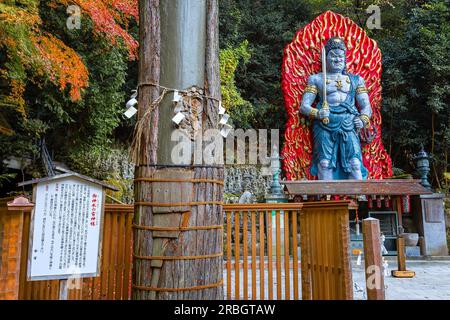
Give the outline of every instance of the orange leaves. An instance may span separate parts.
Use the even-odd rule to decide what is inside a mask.
[[[48,76],[50,80],[62,90],[66,89],[67,85],[70,85],[70,96],[73,101],[81,100],[81,91],[88,86],[88,70],[79,56],[74,50],[68,47],[61,41],[52,35],[48,34],[43,34],[33,37],[32,39],[42,58],[42,64],[44,71]]]
[[[82,11],[90,16],[94,25],[94,31],[98,34],[110,40],[113,45],[117,45],[117,40],[121,39],[128,50],[129,57],[132,61],[137,58],[137,53],[138,43],[125,29],[131,17],[138,20],[138,7],[137,0],[54,0],[61,4],[66,5],[77,4],[82,10]]]
[[[87,68],[79,55],[56,36],[44,30],[40,14],[40,0],[12,1],[0,1],[0,48],[5,57],[5,62],[0,67],[0,77],[7,85],[1,89],[5,92],[0,92],[0,104],[14,105],[19,112],[26,116],[24,94],[27,83],[33,83],[39,86],[49,80],[62,91],[67,89],[73,102],[81,99],[83,90],[88,87],[89,72]],[[138,42],[127,32],[129,21],[138,19],[138,9],[137,0],[54,0],[45,2],[47,6],[46,10],[54,10],[71,5],[78,5],[85,15],[82,19],[92,18],[95,35],[101,38],[105,38],[114,46],[124,45],[127,49],[130,59],[135,59],[137,55]]]

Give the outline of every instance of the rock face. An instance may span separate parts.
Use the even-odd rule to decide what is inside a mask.
[[[234,166],[225,166],[225,184],[224,188],[225,196],[225,202],[230,203],[237,203],[245,190],[244,176],[251,176],[247,189],[253,194],[257,202],[263,202],[266,193],[269,188],[272,181],[272,175],[269,169],[259,165],[238,165]]]

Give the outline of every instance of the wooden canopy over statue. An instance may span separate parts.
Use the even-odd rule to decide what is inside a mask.
[[[381,53],[375,41],[369,38],[365,32],[351,20],[333,12],[327,11],[319,16],[310,23],[298,31],[292,42],[285,48],[282,69],[282,87],[288,119],[285,134],[285,144],[282,152],[283,156],[283,166],[288,180],[317,179],[310,172],[313,155],[313,143],[311,119],[299,112],[301,102],[308,84],[308,79],[311,75],[318,74],[321,70],[321,50],[330,38],[337,37],[344,41],[346,48],[346,72],[362,77],[366,87],[372,110],[371,125],[366,134],[371,135],[371,143],[361,144],[362,162],[368,172],[367,179],[380,179],[392,177],[392,162],[382,143],[381,136],[381,63]],[[316,101],[312,106],[318,105]]]

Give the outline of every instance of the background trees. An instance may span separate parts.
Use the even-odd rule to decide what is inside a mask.
[[[63,161],[73,169],[104,179],[109,178],[108,171],[99,172],[91,165],[101,157],[107,162],[111,148],[127,139],[129,133],[121,134],[121,128],[130,126],[130,122],[123,121],[122,113],[126,96],[136,84],[136,69],[135,62],[137,51],[137,0],[74,1],[58,0],[5,0],[0,5],[0,111],[14,132],[10,135],[0,135],[0,160],[13,156],[35,160],[27,167],[24,174],[43,175],[40,167],[38,141],[45,137],[47,145],[55,160]],[[82,12],[80,29],[69,29],[66,25],[68,15],[66,11],[70,4],[78,5]],[[115,132],[121,139],[115,139]]]
[[[137,66],[135,61],[137,49],[137,0],[3,0],[0,5],[0,175],[10,172],[3,166],[3,160],[11,155],[34,160],[35,165],[26,167],[24,174],[41,175],[38,141],[45,137],[47,145],[55,160],[61,160],[75,170],[103,179],[122,180],[124,175],[117,177],[117,168],[127,167],[127,146],[132,132],[133,120],[126,119],[121,115],[130,92],[136,86]],[[444,173],[449,171],[448,154],[450,145],[449,74],[449,0],[328,0],[220,0],[221,72],[224,106],[228,108],[236,128],[284,128],[285,114],[280,86],[282,52],[297,30],[325,10],[332,10],[350,17],[368,32],[371,37],[377,40],[383,55],[383,139],[397,169],[397,173],[413,171],[412,155],[417,152],[421,144],[434,155],[432,177],[434,186],[445,187]],[[365,11],[369,4],[379,4],[381,9],[381,30],[368,30],[365,24],[369,14]],[[66,25],[67,5],[77,4],[82,10],[81,29],[69,30]],[[1,182],[6,185],[11,176]]]
[[[383,55],[383,73],[382,77],[383,93],[383,137],[385,145],[392,157],[395,168],[394,173],[413,172],[414,168],[412,156],[419,151],[421,144],[433,155],[432,181],[435,186],[443,186],[443,173],[448,171],[449,133],[450,124],[449,93],[448,86],[450,61],[449,2],[445,0],[416,1],[406,0],[389,1],[341,0],[330,1],[314,0],[270,0],[252,1],[222,0],[220,4],[220,22],[222,47],[235,46],[247,40],[251,58],[247,61],[241,61],[236,70],[236,86],[243,99],[249,101],[253,107],[246,108],[252,112],[247,115],[248,126],[259,128],[279,128],[283,130],[284,124],[284,106],[280,86],[281,62],[283,49],[291,40],[297,30],[325,10],[331,10],[349,17],[365,29],[369,36],[377,41]],[[381,30],[366,28],[366,20],[370,15],[365,9],[371,4],[378,4],[381,9]]]

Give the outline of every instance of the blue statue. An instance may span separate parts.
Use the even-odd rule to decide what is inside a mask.
[[[318,180],[367,179],[368,171],[363,165],[359,131],[370,126],[370,120],[372,113],[370,102],[364,79],[357,75],[346,73],[346,47],[344,41],[340,38],[335,37],[328,40],[322,52],[322,72],[308,77],[308,84],[303,95],[300,109],[301,113],[313,118],[313,156],[311,170],[311,175],[318,176]],[[315,109],[311,106],[319,94],[319,101]],[[357,102],[359,110],[356,106]]]

